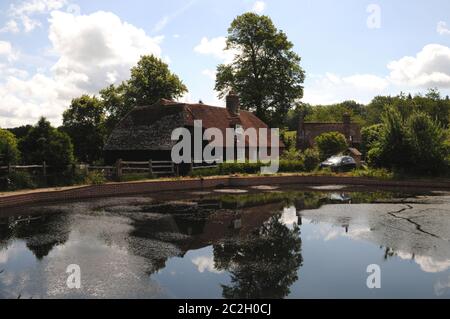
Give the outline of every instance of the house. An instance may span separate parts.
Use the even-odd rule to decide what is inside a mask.
[[[334,122],[336,123],[330,123],[304,122],[304,116],[301,116],[300,119],[297,134],[297,148],[303,150],[314,146],[316,137],[324,133],[333,132],[338,132],[343,134],[346,138],[349,145],[354,148],[358,148],[361,143],[361,136],[360,127],[357,123],[352,123],[350,115],[346,113],[343,116],[343,123]]]
[[[194,121],[201,120],[203,131],[209,128],[218,128],[226,138],[226,128],[241,128],[245,129],[254,128],[258,134],[260,129],[268,129],[268,126],[251,112],[240,110],[239,96],[231,92],[226,98],[226,108],[206,105],[201,103],[191,104],[162,99],[153,105],[149,106],[137,107],[125,116],[109,136],[104,148],[106,162],[110,164],[119,159],[130,161],[170,161],[172,148],[179,142],[172,140],[172,132],[177,128],[186,128],[194,135]],[[226,155],[226,145],[235,145],[235,136],[230,144],[223,141],[203,141],[203,147],[212,142],[218,147],[223,147],[223,154]],[[272,146],[269,132],[267,140],[261,140],[257,137],[257,148]],[[248,156],[250,146],[248,135],[245,139],[246,156]],[[280,148],[285,147],[280,141]]]

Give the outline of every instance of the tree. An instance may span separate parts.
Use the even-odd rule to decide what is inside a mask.
[[[222,285],[223,297],[229,299],[278,299],[286,297],[290,292],[290,287],[298,278],[298,271],[302,264],[300,229],[296,223],[291,230],[280,222],[280,214],[272,217],[258,229],[253,231],[244,238],[238,240],[230,239],[213,246],[215,269],[229,271],[231,275],[231,283],[227,285]]]
[[[373,148],[380,139],[382,133],[384,129],[384,128],[383,124],[376,124],[371,126],[365,127],[361,129],[361,152],[366,155],[368,151]]]
[[[125,82],[117,86],[111,85],[105,88],[100,91],[100,95],[103,106],[106,113],[105,127],[106,131],[106,136],[110,134],[120,120],[125,117],[126,114],[131,111],[134,106],[130,101],[126,101],[126,97],[125,95],[127,86]]]
[[[131,69],[131,78],[129,79],[125,88],[127,99],[136,106],[150,105],[156,103],[160,98],[173,99],[180,97],[187,91],[186,87],[178,77],[178,76],[170,72],[168,65],[158,58],[152,55],[150,56],[143,56],[136,66]]]
[[[286,116],[295,101],[303,97],[303,85],[305,74],[300,65],[301,58],[292,50],[293,45],[287,38],[286,34],[281,31],[277,30],[270,18],[252,13],[245,13],[234,20],[228,30],[227,49],[237,52],[233,61],[229,64],[218,65],[215,90],[219,91],[219,97],[224,97],[231,89],[240,95],[242,108],[246,110],[255,111],[256,115],[274,127],[280,127],[286,124]]]
[[[446,158],[448,154],[448,150],[446,144],[446,136],[441,124],[439,124],[437,120],[433,121],[428,115],[422,112],[416,112],[407,120],[406,125],[408,140],[412,152],[411,156],[414,164],[411,168],[416,172],[423,174],[433,174],[442,172],[446,165]]]
[[[187,88],[179,78],[179,77],[170,71],[168,65],[158,58],[152,55],[142,56],[136,67],[131,68],[131,78],[118,86],[111,85],[99,92],[107,114],[107,121],[106,125],[109,133],[123,117],[136,106],[152,105],[162,98],[169,99],[175,99],[180,97],[187,92]]]
[[[315,140],[317,147],[319,151],[320,157],[321,160],[325,160],[331,156],[338,154],[346,150],[348,146],[345,136],[341,133],[337,132],[331,132],[327,133],[324,133],[316,137]]]
[[[73,99],[69,108],[63,114],[63,125],[62,130],[69,135],[74,145],[74,152],[77,159],[84,162],[91,163],[102,158],[103,147],[105,138],[105,112],[101,101],[95,97],[91,97],[87,95],[83,95],[82,97]]]
[[[56,130],[43,116],[34,127],[30,131],[26,137],[20,141],[19,146],[22,153],[24,162],[30,164],[39,164],[44,161],[56,171],[61,171],[66,169],[68,165],[72,164],[74,160],[73,151],[73,146],[69,136],[66,133]]]
[[[17,163],[20,157],[20,153],[18,147],[18,143],[16,138],[13,133],[9,132],[10,131],[0,129],[0,163],[13,164]]]
[[[6,129],[10,132],[14,134],[17,139],[20,139],[26,136],[31,128],[32,128],[32,125],[25,125],[19,127],[13,128]]]
[[[383,114],[383,129],[381,133],[379,141],[375,143],[369,153],[369,162],[373,165],[384,167],[411,174],[438,174],[449,167],[446,158],[449,153],[448,145],[446,141],[447,136],[442,126],[437,120],[433,120],[428,114],[420,111],[415,111],[407,119],[403,119],[399,111],[391,107]]]

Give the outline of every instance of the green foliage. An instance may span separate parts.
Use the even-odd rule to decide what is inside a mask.
[[[74,151],[76,158],[80,161],[87,163],[91,163],[102,158],[103,148],[105,137],[105,113],[104,108],[100,100],[95,97],[91,97],[87,95],[83,95],[82,97],[73,99],[69,108],[63,114],[63,125],[62,130],[70,136],[74,146]]]
[[[142,56],[136,67],[131,68],[131,78],[118,86],[111,85],[100,91],[100,96],[107,114],[106,127],[108,134],[127,113],[137,106],[151,105],[163,98],[168,99],[175,99],[180,97],[187,91],[186,87],[177,75],[173,74],[169,69],[168,65],[158,58],[152,55]]]
[[[394,178],[394,174],[390,171],[386,169],[382,168],[368,168],[364,169],[358,169],[351,172],[351,176],[356,177],[363,177],[381,179],[387,180],[392,179]]]
[[[106,183],[106,179],[103,172],[99,171],[92,171],[88,173],[85,178],[84,183],[90,185],[99,185],[104,184]]]
[[[73,151],[73,146],[69,136],[65,133],[59,131],[51,126],[51,124],[45,118],[41,118],[35,127],[33,127],[25,138],[20,141],[19,147],[23,156],[23,161],[28,164],[41,164],[45,161],[47,165],[51,166],[53,170],[58,171],[66,170],[68,165],[72,164],[74,160]]]
[[[295,131],[288,131],[282,130],[280,136],[281,138],[284,144],[285,144],[286,150],[290,151],[296,149],[297,139],[297,132]]]
[[[17,139],[20,139],[26,136],[32,127],[32,125],[26,125],[18,127],[14,128],[12,128],[6,129],[9,131],[14,134]]]
[[[220,97],[224,97],[231,89],[240,95],[242,108],[246,110],[255,111],[256,115],[273,127],[283,127],[286,123],[286,116],[292,104],[303,96],[303,84],[305,76],[304,72],[300,65],[301,58],[292,50],[293,45],[287,38],[286,34],[276,28],[269,16],[262,16],[252,13],[246,13],[237,17],[232,23],[228,31],[227,44],[227,49],[238,51],[232,63],[218,65],[215,89],[220,92]]]
[[[448,166],[446,158],[450,152],[446,143],[446,134],[442,127],[438,122],[431,119],[429,115],[419,111],[415,111],[410,117],[404,119],[401,113],[395,108],[391,108],[382,116],[384,128],[379,140],[368,153],[369,162],[373,165],[393,169],[398,172],[404,172],[410,174],[439,174],[446,170]]]
[[[291,161],[299,161],[303,159],[302,155],[299,151],[294,148],[291,148],[287,150],[281,155],[281,159]]]
[[[348,148],[347,142],[345,137],[342,133],[336,132],[330,132],[328,133],[324,133],[314,139],[316,143],[318,148],[321,160],[324,160],[334,155],[336,155],[344,151]]]
[[[24,189],[33,189],[37,187],[37,185],[33,178],[28,172],[24,171],[12,171],[6,178],[6,185],[3,186],[3,190],[12,191]]]
[[[186,87],[178,77],[178,76],[169,71],[168,65],[158,58],[152,55],[150,56],[143,56],[138,63],[137,66],[131,69],[131,77],[127,84],[127,89],[126,94],[133,104],[137,106],[150,105],[162,98],[170,99],[180,97],[187,91]]]
[[[18,143],[16,138],[13,133],[9,132],[10,131],[0,129],[0,163],[7,164],[14,164],[18,162],[20,158],[20,153],[18,147]]]
[[[361,146],[360,150],[363,154],[367,154],[368,151],[374,147],[376,143],[380,140],[380,137],[385,127],[381,124],[376,124],[371,126],[365,127],[361,129]]]
[[[125,174],[120,177],[120,182],[126,182],[137,181],[153,179],[155,178],[155,176],[147,173],[135,173],[131,174]]]
[[[303,156],[304,168],[307,171],[312,171],[316,169],[320,163],[320,155],[318,150],[317,149],[309,148],[311,149],[307,149],[303,152]]]

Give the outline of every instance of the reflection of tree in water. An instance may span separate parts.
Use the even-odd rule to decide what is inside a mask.
[[[39,260],[40,260],[47,256],[55,246],[63,244],[69,239],[70,227],[68,220],[68,216],[65,214],[44,214],[41,216],[32,216],[13,221],[10,225],[16,238],[25,240],[27,246]]]
[[[247,238],[240,240],[227,240],[221,244],[214,245],[214,253],[215,267],[219,270],[229,271],[231,275],[231,285],[222,285],[224,298],[232,299],[245,298],[262,298],[277,299],[286,297],[290,292],[290,286],[298,279],[297,272],[302,263],[300,229],[296,224],[292,230],[280,222],[279,216],[273,216],[258,229],[249,234]]]

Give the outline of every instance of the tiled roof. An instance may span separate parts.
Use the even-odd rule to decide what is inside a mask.
[[[225,108],[200,104],[189,104],[176,102],[162,99],[157,103],[151,106],[137,107],[130,112],[117,126],[113,131],[106,144],[104,149],[107,151],[128,150],[170,150],[176,142],[171,140],[172,131],[176,128],[183,127],[194,127],[194,120],[201,120],[204,129],[213,128],[218,128],[225,138],[227,128],[234,128],[236,124],[242,125],[243,129],[253,128],[257,131],[262,128],[268,128],[268,126],[251,112],[241,110],[239,116],[232,114]],[[266,142],[258,142],[259,146],[271,145],[269,136]],[[246,145],[248,145],[248,138],[246,138]]]

